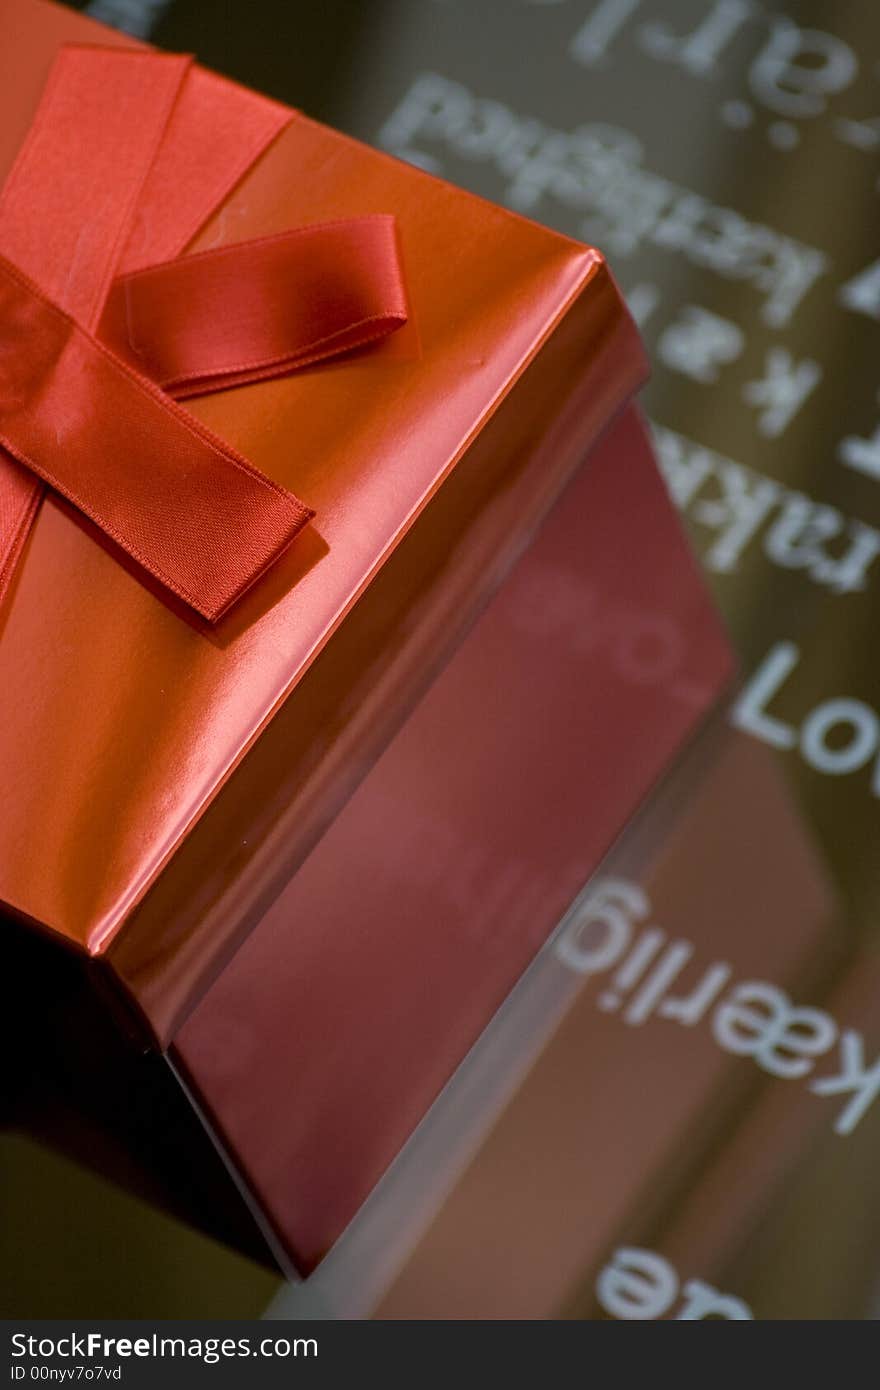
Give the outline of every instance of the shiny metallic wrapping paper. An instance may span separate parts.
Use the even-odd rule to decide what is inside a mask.
[[[197,48],[207,62],[561,230],[591,237],[611,256],[653,354],[654,376],[647,399],[667,473],[743,660],[743,694],[730,713],[737,740],[764,746],[752,779],[756,801],[787,782],[803,825],[791,832],[802,847],[814,836],[815,920],[794,885],[781,901],[755,893],[751,970],[762,975],[761,933],[776,933],[790,906],[802,928],[803,959],[778,985],[864,1035],[866,1066],[877,1057],[875,941],[879,696],[874,636],[880,532],[877,351],[880,290],[876,228],[880,141],[875,60],[880,28],[870,6],[750,5],[744,0],[571,0],[469,4],[462,0],[405,0],[368,6],[263,6],[231,7],[215,22],[199,6],[180,1],[150,15],[162,45]],[[758,1095],[732,1111],[682,1183],[658,1168],[650,1196],[620,1228],[628,1243],[665,1252],[684,1277],[706,1279],[749,1303],[757,1317],[875,1317],[880,1243],[873,1173],[878,1138],[873,1110],[846,1136],[833,1132],[827,1103],[763,1075]],[[610,1236],[598,1258],[571,1272],[548,1315],[597,1316],[596,1273],[616,1244]],[[731,860],[716,868],[718,896],[746,859],[736,847],[750,820],[748,785],[727,803]],[[405,1269],[388,1310],[431,1317],[432,1285],[406,1290]],[[190,1250],[193,1272],[231,1269],[220,1250],[202,1264],[181,1230],[179,1251]],[[777,829],[766,871],[786,872],[788,833]],[[461,1253],[453,1243],[437,1267],[440,1283],[452,1287]],[[687,851],[668,915],[687,902]],[[707,951],[730,956],[737,944],[708,935]],[[651,1035],[631,1034],[634,1066]]]

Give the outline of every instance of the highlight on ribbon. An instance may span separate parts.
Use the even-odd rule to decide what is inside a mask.
[[[181,399],[289,373],[384,337],[406,323],[407,304],[394,217],[376,214],[312,226],[187,256],[185,247],[292,117],[291,110],[199,68],[190,57],[123,48],[67,46],[56,60],[32,126],[0,196],[0,602],[13,576],[47,484],[65,497],[169,591],[211,622],[216,622],[278,558],[313,514],[310,508],[247,461],[178,403]]]

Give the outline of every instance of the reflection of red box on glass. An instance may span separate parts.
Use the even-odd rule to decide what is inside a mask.
[[[315,521],[214,628],[186,615],[52,492],[44,500],[0,612],[0,751],[6,796],[0,828],[0,898],[20,921],[68,941],[133,1034],[173,1060],[288,1264],[311,1267],[338,1235],[577,890],[729,677],[729,653],[628,400],[644,372],[639,340],[597,254],[294,115],[198,234],[193,249],[335,219],[383,212],[397,219],[410,319],[391,339],[276,381],[258,382],[187,403],[197,419],[316,509]],[[0,76],[4,113],[0,167],[10,166],[36,110],[54,54],[65,41],[127,43],[52,5],[3,1]]]
[[[358,1309],[390,1318],[548,1318],[597,1316],[596,1279],[617,1250],[646,1247],[670,1257],[684,1278],[696,1275],[750,1296],[720,1268],[720,1252],[745,1241],[746,1213],[738,1195],[763,1193],[783,1142],[782,1128],[749,1149],[740,1142],[766,1081],[771,1091],[780,1079],[716,1043],[713,1014],[744,979],[771,981],[807,996],[840,965],[845,943],[831,885],[770,750],[718,719],[692,744],[646,809],[635,835],[627,835],[567,917],[550,955],[557,968],[575,981],[569,1007],[506,1106],[485,1125],[485,1136],[385,1287],[378,1301],[367,1292]],[[688,1228],[688,1244],[669,1244],[668,1231]],[[471,1243],[468,1260],[456,1258],[464,1241]]]

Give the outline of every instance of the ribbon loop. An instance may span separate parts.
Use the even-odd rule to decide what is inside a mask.
[[[379,215],[305,227],[274,236],[189,255],[119,278],[112,287],[98,335],[112,350],[179,399],[253,381],[316,363],[386,335],[406,322],[406,301],[399,271],[394,217]]]

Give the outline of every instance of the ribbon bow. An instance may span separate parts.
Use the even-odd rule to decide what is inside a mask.
[[[178,404],[178,399],[293,371],[387,334],[406,322],[406,304],[392,216],[368,216],[296,230],[191,256],[180,253],[292,116],[289,110],[197,67],[190,58],[135,50],[69,46],[57,58],[30,131],[0,196],[0,599],[11,579],[47,484],[62,494],[156,579],[210,622],[218,620],[274,561],[313,514],[304,503],[266,476]]]

